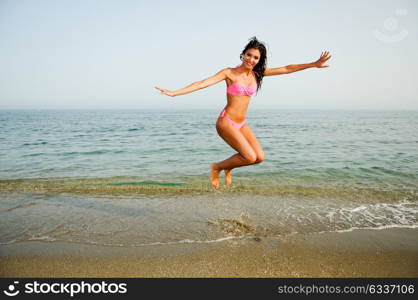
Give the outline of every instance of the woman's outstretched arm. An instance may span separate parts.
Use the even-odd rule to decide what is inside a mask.
[[[322,68],[328,67],[329,66],[324,63],[332,56],[330,56],[328,51],[323,51],[321,54],[320,58],[316,61],[312,63],[302,64],[297,64],[276,68],[266,68],[264,74],[264,76],[271,76],[276,75],[287,74],[313,67]]]
[[[174,91],[167,90],[162,88],[156,87],[155,88],[160,91],[161,94],[164,94],[172,97],[187,94],[193,92],[197,90],[202,89],[220,82],[221,81],[226,79],[227,77],[226,73],[229,69],[227,68],[220,71],[214,75],[201,81],[195,82],[181,89]]]

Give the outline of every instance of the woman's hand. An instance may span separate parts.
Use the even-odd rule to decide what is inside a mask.
[[[324,68],[329,66],[324,63],[332,56],[330,56],[328,51],[323,51],[321,54],[320,58],[315,62],[314,63],[315,67],[320,68]]]
[[[161,94],[163,94],[173,97],[175,96],[174,92],[169,90],[163,89],[158,87],[154,87],[158,90],[159,90]]]

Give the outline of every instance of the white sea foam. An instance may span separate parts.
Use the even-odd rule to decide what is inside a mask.
[[[26,219],[18,215],[13,219],[15,212],[4,215],[19,224],[18,230],[4,230],[0,238],[0,245],[7,245],[28,241],[51,242],[63,242],[98,245],[128,247],[148,246],[178,244],[191,244],[216,243],[231,240],[261,236],[270,237],[286,236],[292,233],[297,234],[312,234],[330,232],[347,232],[355,230],[370,229],[379,230],[391,228],[418,228],[418,201],[406,199],[395,202],[388,201],[381,203],[370,201],[364,203],[342,199],[339,204],[326,199],[321,202],[317,201],[298,199],[285,200],[273,203],[270,198],[251,198],[250,204],[241,199],[230,198],[228,202],[223,203],[219,208],[209,205],[200,210],[200,215],[196,217],[185,214],[178,218],[158,218],[158,227],[150,223],[146,215],[123,215],[112,212],[96,210],[93,219],[90,210],[86,211],[78,201],[70,214],[67,209],[63,214],[49,220],[45,219],[44,209],[38,211],[39,215],[31,214]],[[224,222],[238,220],[245,224],[251,224],[250,230],[237,230],[231,235],[231,227],[241,229],[240,223]],[[259,203],[275,205],[275,209],[260,209],[260,206],[252,207],[252,203]],[[0,224],[4,228],[10,224],[7,219],[3,219]],[[110,208],[120,208],[124,203],[119,201]],[[179,201],[177,205],[190,205],[185,199],[184,203]],[[192,208],[199,211],[200,206]],[[241,212],[245,206],[245,215]],[[209,227],[207,220],[211,220]],[[33,220],[33,216],[39,217]],[[21,231],[22,225],[25,230]]]
[[[386,226],[372,227],[363,227],[361,228],[357,227],[353,227],[348,229],[331,231],[323,231],[317,233],[319,234],[336,232],[340,233],[347,232],[351,232],[357,230],[380,230],[398,228],[406,228],[413,229],[418,228],[418,225],[384,225]]]

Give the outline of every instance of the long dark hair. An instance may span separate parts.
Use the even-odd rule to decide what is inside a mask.
[[[256,37],[255,36],[250,39],[250,40],[240,55],[240,59],[243,60],[244,55],[248,49],[258,49],[260,53],[260,57],[259,61],[253,69],[256,78],[257,84],[257,91],[260,89],[264,75],[264,72],[266,68],[267,62],[267,51],[265,46],[262,42],[258,41]]]

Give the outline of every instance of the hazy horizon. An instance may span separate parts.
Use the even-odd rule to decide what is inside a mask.
[[[239,54],[252,35],[266,43],[268,51],[268,67],[278,67],[290,64],[314,62],[323,50],[331,51],[330,68],[318,69],[313,68],[290,74],[264,78],[262,89],[251,100],[250,110],[265,109],[290,110],[418,110],[416,77],[418,79],[418,2],[411,0],[393,1],[302,1],[287,3],[272,1],[214,1],[210,2],[200,1],[151,1],[18,1],[2,0],[0,4],[0,110],[38,109],[183,110],[208,109],[221,110],[226,103],[225,86],[223,82],[211,87],[189,94],[172,98],[158,93],[154,86],[175,90],[212,75],[226,67],[235,67],[239,62]]]

